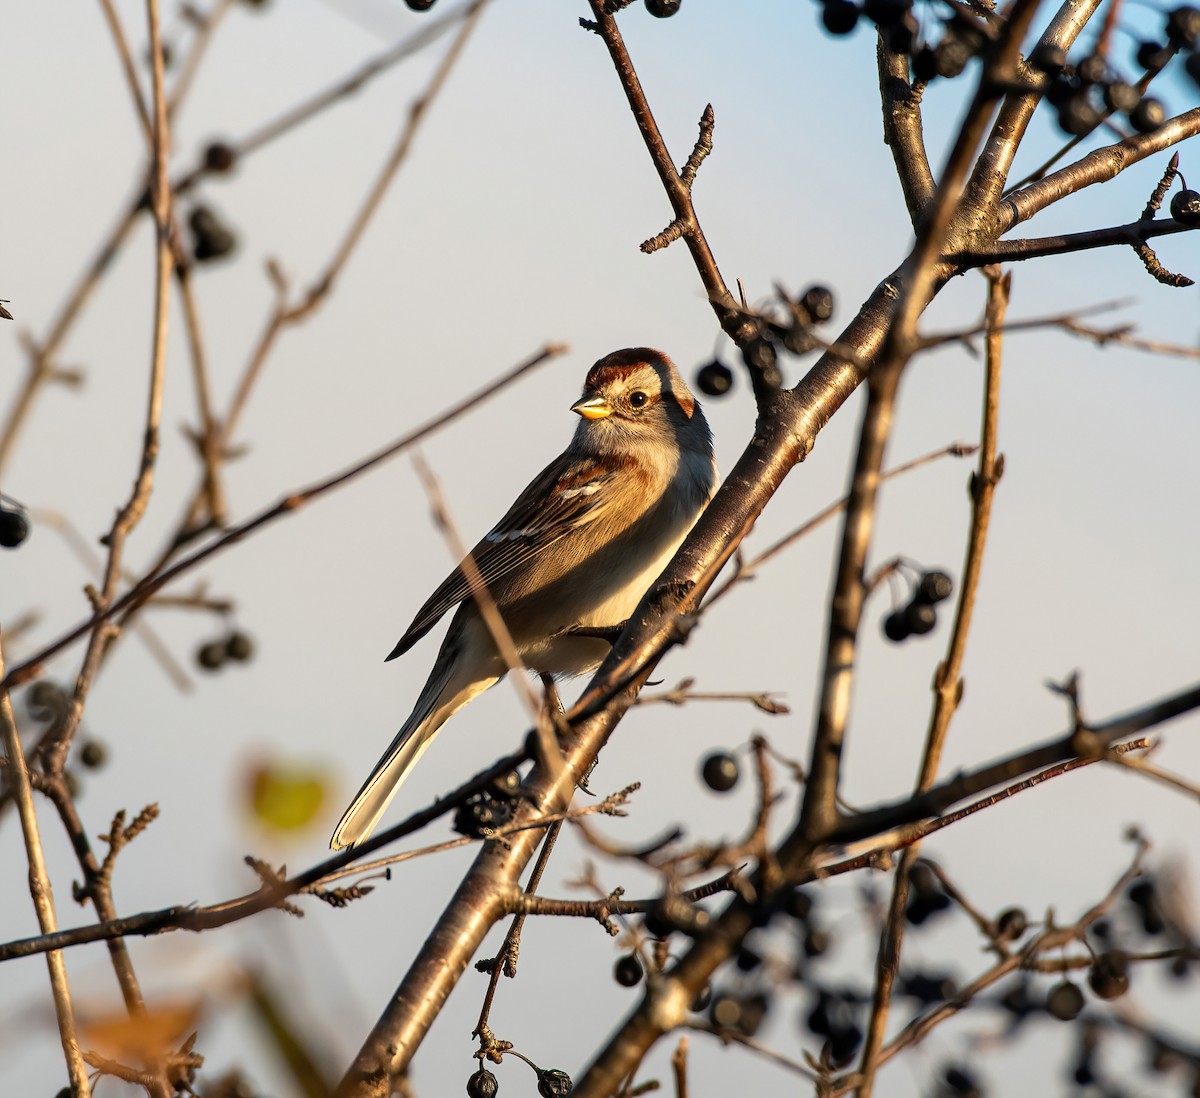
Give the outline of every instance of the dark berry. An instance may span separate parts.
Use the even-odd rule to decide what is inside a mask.
[[[485,837],[511,820],[512,810],[512,801],[492,797],[487,791],[473,795],[457,808],[453,823],[454,830],[467,837]]]
[[[863,1035],[861,1028],[855,1022],[845,1026],[837,1028],[830,1034],[825,1049],[828,1059],[832,1066],[839,1067],[845,1066],[854,1057],[862,1043]]]
[[[653,16],[660,18],[667,18],[674,15],[678,12],[681,5],[681,0],[645,0],[645,6],[647,11]]]
[[[770,1003],[766,994],[759,992],[745,997],[741,1000],[739,1017],[737,1027],[742,1033],[749,1037],[753,1037],[761,1026],[769,1009]]]
[[[635,954],[631,953],[619,958],[614,965],[613,974],[617,983],[625,987],[634,987],[642,980],[643,972],[641,963]]]
[[[199,666],[204,670],[213,671],[221,667],[225,662],[227,657],[226,644],[224,640],[209,642],[201,646],[196,653],[196,659]]]
[[[918,862],[912,866],[909,875],[910,890],[918,897],[925,898],[942,894],[941,885],[935,872],[926,862]]]
[[[825,0],[822,12],[822,21],[826,30],[833,35],[842,35],[849,34],[855,28],[859,15],[858,5],[851,0]]]
[[[1067,55],[1065,50],[1060,46],[1047,43],[1039,43],[1029,56],[1029,62],[1031,66],[1040,71],[1049,75],[1054,75],[1062,71],[1067,62]]]
[[[1156,900],[1156,886],[1152,879],[1143,877],[1133,882],[1127,890],[1127,895],[1130,902],[1136,906],[1143,909],[1154,904]]]
[[[1050,1015],[1062,1021],[1071,1021],[1082,1011],[1084,1004],[1083,994],[1075,984],[1065,979],[1050,990],[1047,996],[1046,1009]]]
[[[63,688],[53,681],[42,679],[34,683],[25,695],[25,705],[31,717],[39,721],[46,721],[57,717],[66,705],[67,697]]]
[[[964,1067],[951,1065],[945,1069],[943,1077],[947,1091],[956,1098],[982,1098],[982,1091],[975,1079]]]
[[[1077,95],[1079,88],[1077,83],[1063,74],[1054,77],[1044,91],[1045,100],[1057,109],[1061,109],[1070,99]]]
[[[930,604],[941,602],[950,597],[954,588],[953,579],[946,573],[939,570],[929,570],[922,573],[914,593],[914,598],[918,601]]]
[[[832,318],[835,306],[834,295],[830,289],[822,285],[815,285],[808,288],[802,296],[799,303],[812,319],[817,323],[822,323]]]
[[[204,162],[207,170],[214,173],[225,173],[231,171],[236,162],[237,156],[236,150],[231,146],[223,142],[217,141],[208,145],[204,154]]]
[[[886,638],[894,643],[900,643],[907,639],[911,633],[904,610],[892,611],[884,620],[882,628]]]
[[[1009,987],[1002,996],[1000,1002],[1003,1008],[1018,1018],[1024,1018],[1036,1009],[1032,997],[1029,982],[1025,980],[1020,980]]]
[[[762,965],[763,958],[754,950],[744,945],[739,948],[735,963],[738,970],[745,972],[753,971]]]
[[[938,75],[947,78],[953,78],[962,73],[973,54],[969,45],[954,35],[946,34],[936,46],[934,52]]]
[[[721,396],[729,392],[733,383],[733,374],[729,367],[716,358],[701,367],[697,374],[697,384],[700,390],[707,395],[717,397]]]
[[[996,937],[1001,941],[1008,942],[1015,941],[1024,935],[1028,926],[1028,918],[1022,909],[1013,907],[1005,910],[996,918]]]
[[[737,1027],[741,1014],[741,1001],[733,995],[722,994],[712,999],[709,1012],[712,1023],[720,1028],[731,1029]]]
[[[831,1009],[833,1005],[832,997],[826,992],[822,991],[819,995],[816,1003],[805,1019],[805,1024],[809,1031],[815,1035],[824,1037],[828,1035],[832,1027]]]
[[[932,631],[936,625],[936,611],[931,604],[914,601],[904,608],[903,612],[908,630],[911,635],[924,635]]]
[[[1182,48],[1193,49],[1200,43],[1200,8],[1186,5],[1175,9],[1168,13],[1166,24],[1166,31],[1169,40]]]
[[[906,55],[911,54],[917,43],[920,30],[919,23],[911,11],[906,11],[901,18],[889,25],[883,34],[888,48],[896,53]]]
[[[1088,982],[1094,994],[1099,998],[1107,1001],[1119,998],[1128,991],[1130,983],[1128,957],[1122,950],[1113,950],[1100,954],[1089,969]]]
[[[1200,85],[1200,50],[1190,54],[1185,61],[1185,71],[1195,84]]]
[[[900,993],[916,999],[924,1006],[946,1001],[957,993],[957,983],[950,975],[942,974],[915,973],[903,977],[900,984]]]
[[[515,797],[519,794],[522,784],[522,779],[518,770],[511,770],[494,778],[489,782],[488,789],[496,797],[502,799],[510,799]]]
[[[762,337],[752,339],[741,347],[743,360],[750,369],[761,372],[765,375],[767,371],[774,370],[776,365],[776,351],[770,340]]]
[[[498,1083],[495,1075],[485,1068],[481,1068],[477,1072],[469,1077],[466,1088],[469,1098],[494,1098],[498,1091]]]
[[[82,765],[90,769],[95,769],[103,766],[107,759],[107,750],[104,744],[94,739],[88,739],[82,745],[80,751],[80,761]]]
[[[29,521],[21,511],[0,507],[0,546],[7,548],[15,548],[25,541],[29,532]]]
[[[1148,96],[1141,99],[1137,106],[1129,115],[1130,124],[1140,133],[1151,133],[1158,129],[1166,120],[1166,110],[1161,101],[1153,97]]]
[[[1076,1066],[1073,1071],[1072,1077],[1077,1084],[1082,1087],[1090,1087],[1095,1081],[1095,1074],[1090,1059],[1083,1059]]]
[[[408,7],[413,11],[422,12],[430,10],[433,6],[436,0],[405,0]]]
[[[911,60],[911,72],[914,83],[928,83],[939,75],[937,58],[934,48],[927,44],[922,46],[913,53]]]
[[[229,658],[239,662],[246,662],[252,658],[254,649],[252,639],[241,631],[233,631],[226,640],[226,651]]]
[[[1137,64],[1148,71],[1156,72],[1164,68],[1172,56],[1172,52],[1169,48],[1158,42],[1148,40],[1140,43],[1136,53]]]
[[[1076,68],[1077,75],[1084,84],[1102,84],[1106,82],[1108,75],[1108,67],[1103,57],[1093,54],[1080,61]]]
[[[888,27],[901,20],[911,7],[911,0],[863,0],[862,13],[879,27]]]
[[[208,206],[199,205],[194,208],[189,217],[189,225],[194,236],[193,256],[199,263],[221,258],[230,254],[236,249],[237,239],[235,235]]]
[[[717,792],[727,792],[737,784],[739,777],[739,769],[736,759],[730,754],[723,752],[714,752],[704,759],[701,769],[702,778],[708,787]]]
[[[1173,219],[1183,224],[1194,227],[1200,225],[1200,192],[1189,189],[1179,190],[1174,194],[1170,203],[1170,212]]]
[[[567,1073],[559,1069],[546,1069],[538,1072],[538,1094],[543,1098],[563,1098],[573,1090],[573,1082]]]
[[[1157,905],[1149,905],[1142,910],[1141,915],[1142,928],[1145,934],[1151,937],[1159,936],[1167,930],[1167,924],[1165,919]]]
[[[1083,136],[1091,132],[1100,124],[1102,117],[1100,110],[1092,103],[1086,91],[1080,90],[1068,98],[1058,107],[1057,120],[1060,128],[1066,133],[1073,136]]]
[[[662,904],[656,903],[645,915],[643,925],[645,932],[650,936],[657,939],[664,939],[669,937],[677,928],[675,924],[670,918]]]
[[[794,355],[803,355],[815,349],[820,345],[818,341],[803,323],[796,321],[782,333],[781,340],[784,347],[788,352]]]
[[[712,989],[711,984],[706,983],[700,990],[692,1001],[689,1008],[693,1013],[699,1013],[704,1011],[710,1005],[712,998]]]
[[[1111,111],[1127,114],[1135,109],[1141,98],[1141,92],[1132,85],[1122,81],[1114,81],[1105,86],[1103,96],[1105,106]]]

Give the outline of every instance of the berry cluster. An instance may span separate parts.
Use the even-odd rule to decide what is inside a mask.
[[[543,1069],[536,1066],[524,1056],[519,1057],[535,1071],[537,1078],[537,1090],[541,1098],[564,1098],[573,1090],[573,1081],[566,1072],[555,1068]],[[498,1081],[493,1073],[481,1065],[468,1079],[465,1090],[469,1098],[494,1098],[498,1091]]]
[[[862,1044],[863,1034],[859,1019],[863,1003],[861,996],[848,988],[836,991],[826,988],[819,988],[815,1002],[805,1021],[807,1028],[814,1034],[825,1038],[821,1056],[822,1061],[833,1067],[840,1067],[850,1062]]]
[[[241,631],[233,630],[225,637],[204,643],[196,652],[196,663],[205,671],[216,671],[229,661],[241,663],[248,662],[254,655],[254,645],[250,637]]]
[[[780,292],[780,299],[786,313],[785,321],[768,320],[759,322],[756,335],[741,345],[743,363],[766,389],[778,389],[782,383],[782,376],[777,365],[778,347],[791,354],[799,356],[808,353],[822,345],[822,341],[814,335],[812,328],[829,320],[834,313],[834,297],[832,291],[822,285],[813,285],[795,300]],[[709,396],[720,397],[731,391],[734,378],[732,370],[717,356],[697,370],[696,383],[701,392]]]
[[[27,515],[23,507],[7,497],[0,497],[0,546],[7,548],[16,548],[24,542],[29,534],[30,526]]]
[[[942,32],[936,44],[931,41],[927,28],[922,28],[913,11],[912,0],[862,0],[861,4],[848,0],[824,0],[821,17],[825,30],[834,35],[848,35],[857,25],[861,15],[877,27],[884,42],[891,51],[910,57],[914,81],[925,83],[936,77],[952,78],[961,74],[972,57],[981,55],[991,42],[992,31],[989,25],[968,13],[965,7],[950,5],[948,13],[941,18]]]
[[[207,262],[226,257],[234,252],[237,246],[237,236],[210,207],[202,204],[194,207],[189,216],[188,223],[193,236],[193,257],[198,262]]]
[[[906,920],[913,926],[920,926],[933,917],[950,909],[953,903],[942,887],[937,875],[929,865],[923,862],[918,862],[912,866],[909,876],[910,894],[905,913]]]
[[[506,773],[493,780],[486,789],[469,797],[457,808],[453,823],[454,830],[465,836],[484,839],[511,820],[520,797],[521,779],[520,773],[514,770]]]
[[[1091,133],[1110,113],[1123,114],[1133,129],[1141,133],[1152,133],[1166,121],[1167,111],[1160,99],[1144,95],[1139,87],[1120,78],[1101,54],[1091,54],[1071,66],[1064,50],[1056,46],[1040,45],[1031,52],[1030,65],[1049,79],[1043,94],[1055,109],[1060,128],[1075,137]],[[1161,71],[1178,52],[1188,52],[1184,68],[1196,83],[1200,85],[1200,8],[1186,5],[1170,10],[1165,17],[1164,40],[1144,40],[1139,43],[1135,56],[1136,63],[1149,78]]]
[[[948,598],[953,591],[953,581],[949,575],[940,570],[928,570],[920,573],[908,604],[901,608],[893,610],[883,621],[883,631],[887,639],[895,643],[900,643],[912,636],[926,635],[936,627],[936,604]]]

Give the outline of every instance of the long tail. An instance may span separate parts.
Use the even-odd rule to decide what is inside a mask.
[[[499,676],[466,681],[454,673],[454,660],[443,651],[411,714],[352,802],[334,831],[330,844],[331,849],[337,850],[356,845],[366,839],[375,827],[402,783],[421,757],[447,719],[466,703],[498,681]]]

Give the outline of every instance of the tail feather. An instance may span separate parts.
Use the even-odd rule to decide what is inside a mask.
[[[499,675],[468,682],[452,682],[453,660],[449,660],[439,676],[437,666],[412,713],[351,803],[334,831],[330,844],[331,849],[337,850],[356,845],[370,835],[402,783],[414,767],[446,720],[470,700],[498,681]]]

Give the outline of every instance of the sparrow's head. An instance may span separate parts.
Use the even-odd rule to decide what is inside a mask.
[[[596,362],[587,375],[582,396],[571,408],[583,418],[575,436],[598,449],[630,447],[658,440],[686,449],[707,453],[711,451],[711,436],[703,413],[674,364],[662,352],[642,347],[615,351]]]

